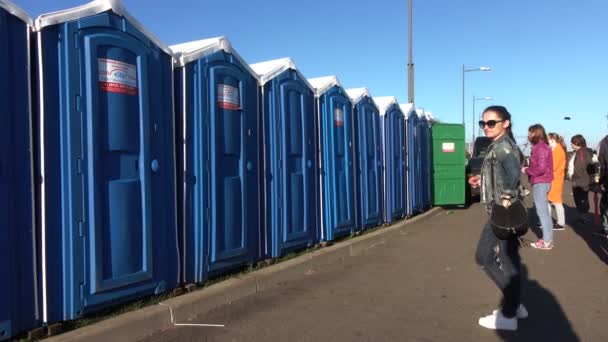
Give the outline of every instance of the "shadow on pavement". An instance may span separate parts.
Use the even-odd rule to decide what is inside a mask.
[[[538,225],[540,221],[536,212],[535,206],[531,206],[533,207],[528,207],[528,222],[530,231],[531,231],[535,234],[538,239],[542,238],[542,228]]]
[[[496,333],[503,341],[551,341],[570,342],[581,341],[577,335],[556,297],[549,291],[536,281],[528,279],[528,273],[526,265],[522,264],[523,302],[529,312],[529,318],[519,320],[518,325],[518,330],[514,332],[497,330]]]
[[[578,235],[586,242],[588,246],[597,256],[601,261],[608,265],[608,239],[603,235],[595,234],[599,231],[601,231],[600,226],[596,226],[594,223],[588,224],[584,224],[576,221],[579,216],[576,208],[564,205],[567,223],[577,235]]]

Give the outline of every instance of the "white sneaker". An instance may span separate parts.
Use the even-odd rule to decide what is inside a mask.
[[[527,318],[529,314],[527,310],[523,304],[520,304],[516,312],[516,317],[519,319],[523,319]],[[497,309],[492,312],[492,315],[496,315],[499,311],[499,309]]]
[[[518,325],[518,321],[516,317],[511,318],[507,318],[503,316],[502,312],[498,311],[496,315],[490,315],[483,317],[479,318],[478,324],[483,327],[494,330],[508,330],[513,331],[517,330]]]

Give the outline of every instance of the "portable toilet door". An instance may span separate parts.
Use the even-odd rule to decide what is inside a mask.
[[[374,97],[373,100],[378,105],[380,118],[380,127],[382,138],[383,162],[384,168],[383,173],[384,203],[384,222],[388,224],[405,216],[405,195],[408,189],[405,179],[405,120],[396,98],[391,96],[386,97]]]
[[[36,20],[38,93],[37,134],[39,138],[40,174],[43,181],[40,185],[40,246],[43,319],[45,323],[76,318],[86,313],[129,299],[163,292],[176,286],[179,278],[178,249],[177,245],[175,155],[173,100],[173,59],[171,51],[130,16],[118,0],[99,0],[79,7],[43,15]]]
[[[0,145],[2,149],[0,156],[0,237],[0,305],[0,341],[4,341],[21,332],[35,327],[38,320],[36,303],[38,299],[37,294],[35,248],[33,167],[30,98],[30,54],[29,46],[32,21],[27,14],[13,4],[6,1],[0,0],[0,102],[2,106],[0,113]]]
[[[355,136],[355,186],[357,198],[357,224],[356,229],[364,229],[380,225],[382,221],[382,153],[380,139],[380,122],[379,111],[367,88],[354,88],[345,90],[350,98],[353,105],[353,112]]]
[[[400,104],[399,106],[404,116],[405,120],[405,151],[406,149],[405,158],[406,163],[405,172],[405,181],[406,185],[405,202],[405,215],[409,217],[413,216],[413,207],[412,196],[413,186],[411,182],[410,176],[413,172],[412,168],[415,160],[415,155],[412,155],[410,150],[414,144],[412,131],[411,133],[410,128],[410,124],[409,119],[410,115],[414,108],[412,103],[405,104]]]
[[[407,123],[408,135],[408,183],[409,187],[408,198],[408,203],[412,216],[422,210],[421,186],[421,179],[420,175],[421,171],[420,154],[420,136],[419,125],[420,119],[413,109],[409,111]]]
[[[427,121],[428,128],[427,129],[427,141],[428,139],[427,146],[428,150],[427,154],[429,162],[427,170],[429,182],[428,183],[428,207],[432,209],[434,201],[433,191],[434,193],[433,186],[434,188],[433,175],[433,146],[432,127],[436,121],[433,116],[431,112],[425,112],[425,117]]]
[[[309,83],[315,88],[316,106],[316,113],[318,124],[318,130],[320,169],[320,239],[324,241],[332,241],[338,237],[350,234],[354,231],[356,213],[354,177],[354,142],[353,138],[354,130],[352,111],[352,105],[348,96],[335,76],[308,79]]]
[[[259,138],[258,87],[257,76],[232,47],[227,38],[219,37],[170,46],[178,61],[175,71],[176,107],[177,126],[180,137],[177,142],[186,142],[177,152],[179,173],[178,183],[184,190],[178,204],[178,214],[184,216],[181,229],[182,261],[186,282],[203,282],[208,275],[256,261],[259,255],[258,235],[259,231]]]
[[[315,129],[316,123],[314,112],[314,95],[313,88],[299,72],[294,62],[289,57],[254,64],[250,67],[258,74],[260,87],[263,139],[263,156],[262,160],[263,174],[262,186],[263,190],[261,201],[263,209],[262,232],[262,256],[267,257],[279,257],[289,252],[312,246],[318,239],[317,224],[317,210],[318,186],[316,182],[317,158],[317,145]]]
[[[416,181],[418,185],[416,189],[418,198],[418,206],[416,212],[419,213],[423,212],[423,195],[424,191],[423,174],[423,164],[422,157],[423,153],[422,148],[424,138],[422,130],[422,121],[420,115],[416,112],[415,112],[418,116],[416,131],[416,142],[417,146],[416,150],[416,161],[418,162],[416,165]]]
[[[425,114],[422,111],[420,123],[421,132],[421,156],[420,160],[421,162],[422,196],[422,211],[429,209],[432,205],[431,200],[431,178],[430,169],[432,162],[431,163],[430,142],[430,126]]]

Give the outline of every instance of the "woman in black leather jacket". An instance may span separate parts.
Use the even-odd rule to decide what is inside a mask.
[[[468,180],[472,187],[481,187],[481,198],[489,213],[492,203],[498,203],[504,206],[509,206],[511,202],[519,196],[519,184],[521,173],[521,154],[514,141],[512,134],[511,115],[504,106],[492,106],[485,109],[482,120],[479,124],[486,136],[493,140],[485,159],[481,175]],[[519,253],[519,240],[515,237],[505,240],[500,240],[495,236],[489,220],[484,225],[477,247],[476,261],[503,293],[501,308],[493,311],[491,315],[480,317],[478,324],[489,329],[517,330],[518,318],[525,318],[528,314],[524,306],[520,304],[521,288],[521,259]]]

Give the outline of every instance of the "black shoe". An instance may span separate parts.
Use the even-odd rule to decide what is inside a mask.
[[[565,229],[565,227],[559,224],[555,223],[553,226],[553,230],[558,231],[566,230]]]

